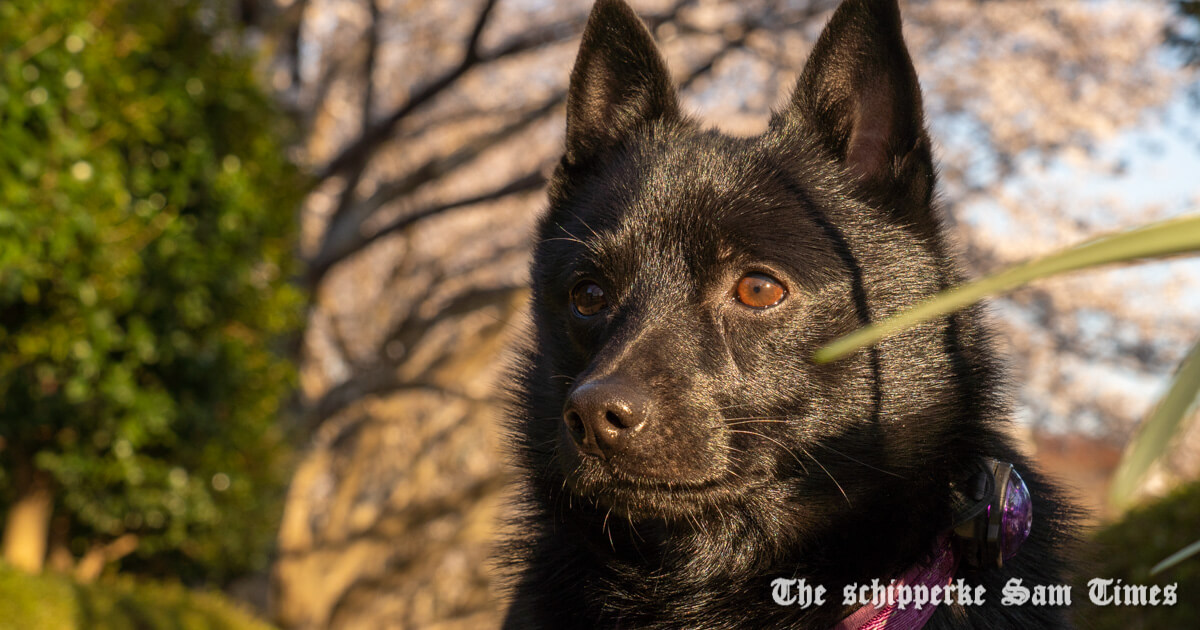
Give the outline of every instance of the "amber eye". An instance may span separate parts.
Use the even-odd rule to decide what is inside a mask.
[[[575,285],[570,294],[570,302],[576,314],[582,317],[590,317],[598,313],[606,307],[607,303],[603,289],[594,282],[585,280]]]
[[[787,296],[787,291],[780,281],[770,276],[759,273],[753,273],[743,276],[736,285],[736,297],[738,301],[747,306],[758,309],[764,309],[778,305]]]

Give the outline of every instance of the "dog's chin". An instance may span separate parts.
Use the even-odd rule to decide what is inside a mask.
[[[730,502],[745,490],[737,477],[725,471],[711,470],[702,475],[686,478],[651,476],[638,471],[611,465],[590,457],[576,457],[572,468],[564,471],[568,491],[612,512],[614,516],[635,520],[683,520]]]

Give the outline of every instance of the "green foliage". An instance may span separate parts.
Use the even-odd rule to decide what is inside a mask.
[[[1134,439],[1129,445],[1114,476],[1110,492],[1110,503],[1117,508],[1125,508],[1132,499],[1138,485],[1154,463],[1168,450],[1173,437],[1181,433],[1181,426],[1195,405],[1200,386],[1200,343],[1197,343],[1184,359],[1167,392],[1159,401],[1151,414],[1143,423]]]
[[[1194,556],[1156,575],[1151,575],[1150,570],[1162,560],[1193,542],[1200,533],[1200,482],[1194,482],[1176,490],[1165,499],[1131,510],[1123,519],[1100,530],[1092,539],[1092,555],[1101,563],[1076,578],[1074,589],[1083,603],[1077,607],[1077,624],[1082,628],[1125,630],[1193,627],[1200,616],[1200,600],[1194,596],[1200,592],[1200,557]],[[1093,606],[1086,602],[1086,582],[1093,577],[1120,579],[1127,584],[1163,585],[1178,583],[1178,603],[1174,606]]]
[[[176,585],[141,584],[130,581],[92,585],[81,585],[57,575],[29,576],[0,564],[0,630],[152,630],[161,628],[175,630],[268,630],[270,626],[254,618],[218,594],[193,592]]]
[[[95,3],[67,0],[24,0],[0,3],[0,463],[8,472],[0,505],[13,499],[14,468],[29,458],[57,481],[56,515],[67,515],[66,534],[74,554],[125,533],[137,534],[141,544],[127,566],[184,576],[200,565],[219,578],[265,564],[285,479],[285,441],[275,422],[280,404],[294,381],[294,368],[268,348],[299,327],[303,299],[286,281],[293,274],[294,212],[304,186],[279,145],[282,120],[256,85],[251,62],[237,54],[215,3],[185,4],[161,0],[123,0]]]

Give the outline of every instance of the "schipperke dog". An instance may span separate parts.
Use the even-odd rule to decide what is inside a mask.
[[[879,628],[917,628],[1050,628],[1070,625],[1065,605],[1002,605],[1004,586],[1049,587],[1062,583],[1072,512],[1006,435],[1010,401],[982,314],[977,307],[908,330],[831,364],[814,363],[814,350],[866,324],[893,315],[962,280],[942,231],[935,201],[935,175],[917,78],[903,40],[896,0],[844,0],[813,49],[791,98],[758,138],[729,137],[682,114],[667,66],[646,27],[623,0],[598,0],[590,16],[569,84],[565,153],[549,187],[549,208],[538,227],[532,265],[532,333],[518,359],[511,428],[524,481],[522,515],[507,558],[517,567],[506,628]],[[887,606],[883,588],[894,580],[933,593],[933,604]]]

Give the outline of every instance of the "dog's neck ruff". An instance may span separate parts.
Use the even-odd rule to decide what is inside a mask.
[[[912,587],[923,586],[930,590],[934,587],[948,587],[953,580],[958,563],[958,557],[950,540],[946,537],[941,537],[932,557],[925,562],[916,564],[888,586],[887,602],[880,606],[869,602],[841,621],[831,630],[921,630],[937,609],[937,605],[929,604],[917,608],[910,604],[902,608],[896,603],[899,598],[898,587],[905,586]]]

